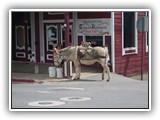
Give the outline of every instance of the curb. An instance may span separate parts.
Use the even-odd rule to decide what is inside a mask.
[[[39,83],[52,82],[64,82],[68,81],[68,79],[56,80],[45,80],[47,81],[41,80],[27,79],[22,79],[12,78],[11,81],[13,83]]]
[[[43,81],[39,81],[31,79],[13,79],[15,78],[11,79],[11,82],[15,82],[24,83],[43,83]]]

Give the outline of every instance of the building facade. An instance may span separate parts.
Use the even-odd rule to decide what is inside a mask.
[[[111,65],[111,71],[119,74],[128,75],[139,73],[141,72],[141,66],[143,61],[143,71],[148,71],[149,64],[148,57],[148,45],[149,33],[145,32],[142,38],[142,32],[137,31],[137,20],[143,16],[148,16],[148,11],[98,11],[94,12],[92,11],[66,12],[57,12],[53,11],[51,12],[47,11],[41,12],[18,12],[12,11],[12,24],[11,28],[12,38],[12,61],[34,62],[38,64],[45,63],[53,63],[53,48],[59,46],[62,48],[72,45],[80,45],[82,41],[91,42],[92,46],[103,46],[108,47],[109,51],[110,59],[109,61]],[[142,42],[143,44],[143,60],[142,59]]]

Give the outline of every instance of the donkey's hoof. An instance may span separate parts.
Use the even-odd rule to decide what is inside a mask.
[[[81,78],[77,77],[79,78],[74,77],[76,78],[72,78],[72,80],[77,80]]]
[[[105,81],[109,82],[111,80],[108,79]]]

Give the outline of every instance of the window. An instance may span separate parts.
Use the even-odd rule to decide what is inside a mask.
[[[51,25],[47,26],[47,46],[48,50],[53,50],[53,46],[56,46],[58,42],[58,37],[57,26],[56,26]]]
[[[56,15],[65,14],[63,12],[48,12],[48,15]]]
[[[86,42],[91,42],[91,44],[93,47],[98,46],[103,46],[103,36],[86,36]]]
[[[20,26],[17,26],[15,27],[16,31],[16,48],[19,49],[24,49],[25,45],[25,35],[24,26],[18,25]]]
[[[122,44],[123,53],[121,54],[125,55],[130,54],[137,53],[137,38],[136,23],[136,13],[134,12],[123,12],[122,23],[122,29],[123,33],[122,38],[122,43],[123,45]]]

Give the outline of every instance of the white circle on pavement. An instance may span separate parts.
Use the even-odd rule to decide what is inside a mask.
[[[27,104],[30,106],[42,107],[55,106],[61,105],[65,104],[65,102],[59,101],[34,101],[36,102],[31,102]]]
[[[65,90],[86,90],[84,88],[80,88],[68,87],[55,87],[53,88],[48,88],[48,90],[60,91]]]
[[[75,96],[77,97],[66,97],[60,98],[60,100],[65,101],[86,101],[92,99],[89,97],[79,97]]]

